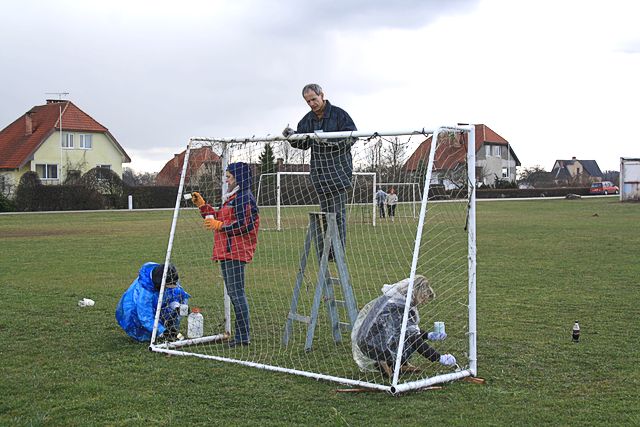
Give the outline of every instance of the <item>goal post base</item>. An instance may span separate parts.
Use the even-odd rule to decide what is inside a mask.
[[[158,348],[162,348],[171,349],[183,347],[193,345],[206,343],[225,342],[229,340],[231,334],[225,333],[221,334],[197,338],[191,339],[186,339],[170,342],[166,342],[159,344],[152,345],[150,348],[153,351]]]

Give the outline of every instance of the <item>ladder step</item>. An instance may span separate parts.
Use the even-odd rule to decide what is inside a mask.
[[[339,326],[342,331],[351,331],[351,327],[350,323],[344,322],[339,322]]]
[[[296,313],[292,313],[290,312],[288,316],[288,319],[299,321],[308,324],[310,324],[311,320],[310,316],[304,316]]]

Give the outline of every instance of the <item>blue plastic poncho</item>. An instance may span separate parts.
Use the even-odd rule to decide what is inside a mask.
[[[138,276],[122,296],[117,306],[115,314],[117,322],[128,335],[141,342],[150,341],[152,333],[159,293],[155,288],[152,278],[153,269],[160,264],[149,262],[140,267]],[[179,281],[173,289],[165,287],[157,335],[161,335],[165,330],[165,323],[175,315],[175,309],[171,307],[171,303],[186,304],[190,296],[181,286]],[[177,328],[179,325],[179,317],[175,322]]]

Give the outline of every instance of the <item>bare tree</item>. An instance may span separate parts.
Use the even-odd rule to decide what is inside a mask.
[[[400,141],[397,136],[392,139],[388,140],[381,157],[381,168],[386,169],[385,180],[393,182],[397,182],[400,180],[401,172],[401,168],[406,156],[407,147],[405,142]]]

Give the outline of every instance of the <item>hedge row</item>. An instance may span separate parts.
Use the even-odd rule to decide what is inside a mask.
[[[78,210],[123,209],[128,208],[128,195],[132,196],[134,209],[159,208],[170,208],[175,205],[177,188],[169,186],[148,186],[124,187],[119,194],[105,194],[82,185],[61,185],[53,186],[37,185],[21,186],[13,202],[6,199],[0,201],[0,211],[55,211]],[[562,188],[518,189],[477,189],[477,198],[514,198],[537,197],[562,197],[568,194],[589,195],[589,187]],[[283,199],[283,204],[313,204],[318,202],[315,192],[310,189],[297,195],[303,194],[307,197],[299,197],[295,200]],[[438,190],[429,194],[438,199],[447,199],[452,197],[466,197],[457,191],[455,196],[451,191]],[[205,195],[215,200],[219,194]],[[269,200],[261,200],[261,204],[268,204]]]
[[[477,189],[477,198],[520,198],[543,197],[563,197],[569,194],[574,194],[582,196],[589,195],[590,187],[557,187],[553,188],[518,189]]]
[[[59,185],[53,186],[42,185],[31,187],[26,191],[18,192],[16,196],[15,207],[17,211],[57,211],[80,210],[123,209],[128,208],[128,195],[132,195],[135,209],[154,208],[169,208],[175,205],[177,191],[176,187],[149,186],[124,188],[122,194],[117,195],[109,194],[104,194],[81,185]]]

